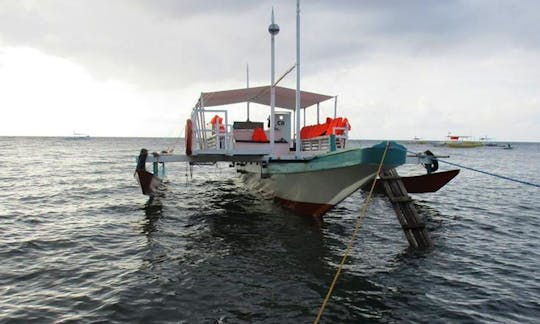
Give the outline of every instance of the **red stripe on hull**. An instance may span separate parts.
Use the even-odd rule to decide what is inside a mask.
[[[278,197],[274,197],[274,201],[275,201],[285,208],[297,214],[305,216],[322,217],[327,211],[333,207],[333,205],[327,204],[318,203],[300,202],[283,199]]]

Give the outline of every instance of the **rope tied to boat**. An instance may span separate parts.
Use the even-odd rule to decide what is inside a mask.
[[[540,188],[540,185],[530,182],[513,178],[501,175],[496,174],[491,172],[481,170],[451,162],[439,159],[436,159],[440,162],[466,169],[468,170],[477,172],[495,177],[509,181],[517,182],[518,183],[535,187]]]
[[[316,318],[314,322],[316,324],[320,321],[325,308],[331,296],[336,283],[342,270],[344,264],[352,248],[354,241],[355,241],[362,223],[365,216],[372,197],[377,180],[378,176],[381,172],[388,149],[390,145],[390,141],[387,141],[376,175],[377,175],[372,183],[367,199],[365,201],[360,214],[357,221],[352,235],[348,245],[344,253],[335,275],[326,295],[324,300],[320,308]]]
[[[474,168],[459,164],[447,161],[442,159],[435,156],[428,156],[432,161],[436,161],[444,163],[472,171],[499,178],[505,180],[514,182],[530,186],[540,188],[540,184],[538,184],[510,177]],[[408,150],[405,152],[413,154],[419,157],[422,153],[413,152]],[[429,155],[427,152],[427,150],[425,155]]]

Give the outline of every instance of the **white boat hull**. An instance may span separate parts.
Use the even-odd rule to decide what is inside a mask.
[[[257,190],[270,197],[285,207],[298,214],[320,217],[330,209],[364,185],[375,178],[378,166],[373,164],[367,165],[356,165],[321,171],[273,174],[266,178],[261,177],[262,166],[255,164],[243,169],[243,176],[247,185],[252,189]]]
[[[320,217],[327,211],[360,188],[373,180],[376,176],[382,157],[386,157],[382,168],[392,168],[405,163],[405,151],[403,147],[393,144],[384,156],[385,146],[380,144],[369,148],[348,150],[336,152],[324,153],[308,160],[271,160],[267,162],[236,163],[237,170],[242,173],[248,186],[272,198],[294,212],[300,214]]]

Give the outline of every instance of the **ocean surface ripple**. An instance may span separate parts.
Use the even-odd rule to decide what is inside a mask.
[[[352,233],[367,193],[356,192],[327,214],[323,222],[291,214],[246,188],[233,169],[226,164],[194,167],[192,178],[186,164],[168,165],[168,179],[161,193],[152,202],[143,196],[133,175],[136,156],[141,147],[159,150],[171,145],[175,139],[95,138],[91,139],[0,137],[0,261],[0,322],[61,322],[302,323],[314,320]],[[389,201],[377,195],[372,202],[353,250],[323,316],[324,323],[448,322],[507,323],[539,322],[540,315],[540,190],[463,169],[450,184],[437,193],[414,195],[420,215],[425,219],[435,244],[431,251],[410,250]],[[490,147],[471,149],[454,149],[424,145],[407,145],[411,151],[431,150],[438,154],[451,156],[450,161],[471,167],[537,183],[540,166],[540,143],[517,143],[512,150]],[[419,166],[403,166],[399,173],[425,172]]]

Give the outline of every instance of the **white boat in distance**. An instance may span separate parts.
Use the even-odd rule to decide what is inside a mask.
[[[81,133],[73,132],[73,137],[82,138],[90,138],[90,135]]]
[[[81,133],[76,133],[78,132],[73,131],[73,135],[69,137],[65,137],[65,139],[72,140],[86,140],[90,139],[90,135]]]

